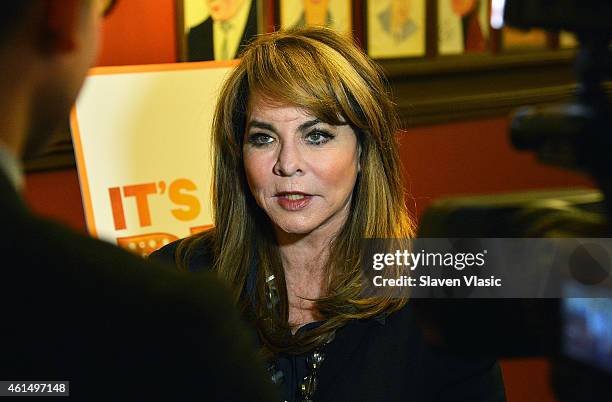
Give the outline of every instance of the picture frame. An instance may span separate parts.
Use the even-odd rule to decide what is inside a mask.
[[[549,49],[552,47],[552,34],[542,29],[531,29],[527,31],[510,27],[503,27],[501,34],[501,48],[503,52],[538,51]]]
[[[266,1],[262,0],[176,0],[176,33],[178,62],[207,61],[219,61],[236,59],[242,48],[258,34],[265,32],[264,9]]]
[[[491,30],[490,25],[490,0],[437,0],[438,54],[443,55],[485,52],[489,50],[489,43]]]
[[[366,47],[368,55],[374,59],[394,59],[410,57],[421,57],[426,55],[427,25],[427,11],[428,5],[426,0],[387,0],[373,1],[366,1],[365,9],[366,29]]]
[[[287,29],[301,27],[309,25],[317,25],[329,27],[339,32],[347,34],[351,34],[354,28],[353,13],[353,1],[347,0],[278,0],[279,26],[282,29]]]
[[[504,46],[503,28],[490,28],[487,51],[481,52],[446,53],[441,49],[439,39],[439,0],[420,0],[425,3],[424,16],[425,24],[420,51],[407,55],[399,52],[381,57],[372,57],[385,73],[391,90],[396,96],[399,113],[405,128],[505,115],[520,105],[568,101],[574,96],[576,79],[573,64],[578,49],[575,40],[571,43],[561,34],[548,34],[549,40],[545,47],[511,48]],[[25,170],[30,172],[69,168],[75,166],[74,154],[68,127],[58,130],[45,153],[25,162]],[[170,18],[176,18],[177,62],[186,61],[186,27],[203,22],[202,16],[187,10],[187,16],[192,20],[186,20],[185,7],[188,1],[198,1],[203,9],[207,0],[175,0],[176,13]],[[367,54],[373,37],[368,34],[368,7],[374,0],[355,0],[351,2],[353,39]],[[280,28],[280,0],[257,0],[257,33],[271,32]],[[612,94],[612,85],[607,85],[606,91]],[[379,0],[383,4],[389,0]],[[495,11],[491,7],[490,16]]]

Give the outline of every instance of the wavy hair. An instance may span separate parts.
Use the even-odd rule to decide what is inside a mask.
[[[406,239],[413,237],[413,222],[406,208],[399,155],[395,135],[399,128],[399,122],[387,83],[381,70],[350,40],[327,28],[310,27],[261,35],[243,50],[240,63],[231,73],[223,85],[216,108],[212,128],[214,163],[213,195],[214,229],[183,240],[178,248],[177,263],[185,267],[193,251],[204,246],[213,249],[214,270],[231,286],[237,304],[251,312],[265,349],[269,352],[303,353],[323,343],[331,333],[353,319],[361,319],[390,313],[402,307],[407,300],[391,295],[364,296],[361,264],[364,254],[361,239],[374,238]],[[252,197],[247,183],[242,156],[243,137],[248,118],[249,96],[255,92],[277,102],[305,109],[321,120],[333,125],[349,124],[354,130],[361,148],[360,170],[353,192],[349,215],[342,229],[331,241],[325,276],[327,295],[315,301],[315,307],[325,323],[317,328],[297,336],[288,336],[288,300],[282,264],[270,221]],[[246,285],[250,267],[255,261],[257,266],[255,300],[248,300]],[[270,287],[266,280],[272,275],[276,278],[278,302],[270,308]]]

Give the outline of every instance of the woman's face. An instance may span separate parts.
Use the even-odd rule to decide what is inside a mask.
[[[320,121],[306,110],[294,106],[274,104],[264,97],[254,94],[251,99],[247,128],[244,136],[243,155],[246,175],[251,192],[257,203],[266,213],[278,230],[292,234],[307,234],[315,232],[334,234],[340,229],[346,220],[359,168],[359,147],[355,133],[349,125],[334,126]]]

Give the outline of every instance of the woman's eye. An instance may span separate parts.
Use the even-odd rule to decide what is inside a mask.
[[[308,133],[306,137],[307,142],[314,145],[319,145],[323,144],[327,142],[334,137],[330,134],[322,131],[313,131],[309,133]]]
[[[273,142],[274,140],[272,137],[266,134],[260,133],[255,133],[257,134],[252,134],[248,136],[248,142],[253,145],[256,146],[264,146]]]

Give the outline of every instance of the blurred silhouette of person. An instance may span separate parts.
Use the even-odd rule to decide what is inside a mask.
[[[23,178],[22,159],[34,156],[45,146],[53,130],[67,121],[70,109],[96,56],[101,19],[114,2],[101,0],[24,0],[5,3],[0,18],[0,53],[2,57],[0,88],[2,92],[0,128],[0,251],[6,259],[0,271],[0,338],[1,342],[0,381],[69,381],[70,397],[80,401],[149,401],[153,400],[262,401],[276,400],[272,386],[262,364],[256,359],[252,338],[244,328],[224,285],[212,276],[193,277],[144,260],[107,243],[84,236],[33,214],[22,200]]]
[[[257,17],[256,0],[206,0],[210,14],[204,22],[190,29],[188,35],[188,61],[229,60],[236,58],[242,48],[258,33],[257,26]]]

